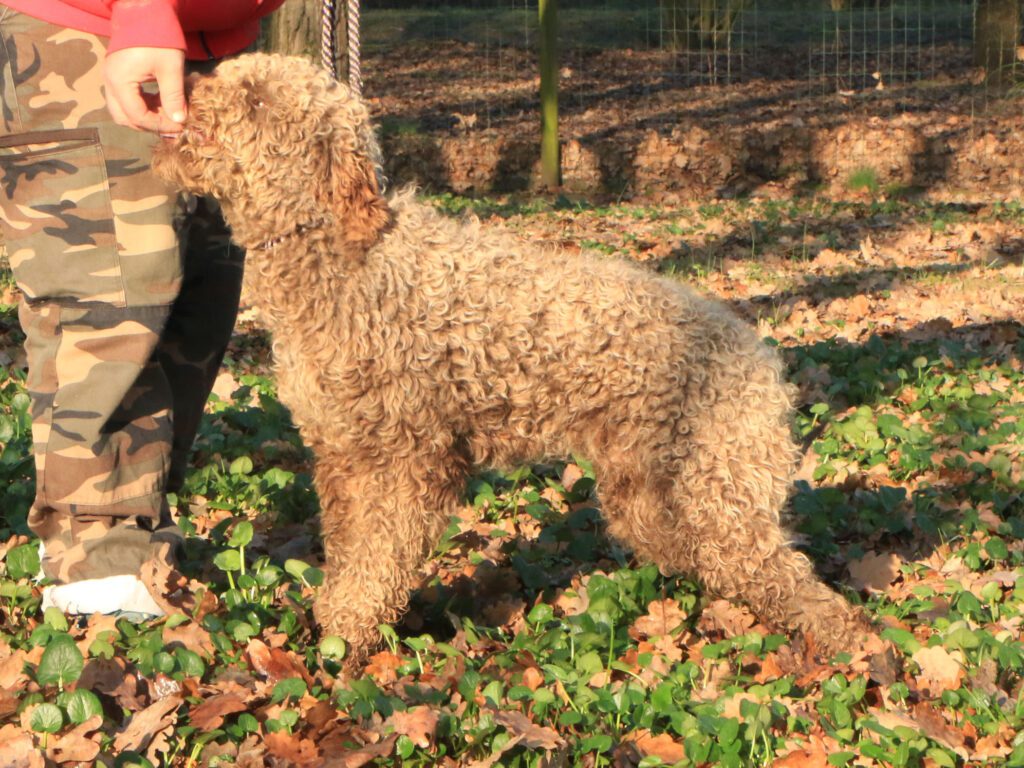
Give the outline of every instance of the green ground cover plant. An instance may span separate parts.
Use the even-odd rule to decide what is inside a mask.
[[[866,202],[740,200],[693,207],[598,205],[580,201],[469,200],[447,196],[437,202],[454,216],[469,212],[567,250],[586,246],[609,257],[629,257],[731,302],[783,354],[798,392],[795,429],[805,448],[789,511],[795,539],[825,576],[873,617],[901,663],[895,676],[877,670],[863,653],[821,662],[744,610],[705,594],[692,579],[663,576],[607,539],[598,514],[599,494],[586,456],[504,472],[483,471],[466,488],[466,504],[444,534],[408,613],[357,677],[343,675],[344,641],[317,632],[309,606],[322,579],[315,493],[309,480],[309,456],[275,395],[266,329],[245,311],[197,441],[194,468],[174,503],[186,540],[180,610],[145,625],[99,615],[82,621],[39,610],[38,552],[24,525],[33,490],[21,336],[9,288],[0,309],[0,508],[0,760],[16,765],[216,766],[220,765],[585,766],[1024,766],[1024,501],[1024,276],[1016,243],[1024,241],[1024,221],[1017,206],[956,206],[878,197]]]

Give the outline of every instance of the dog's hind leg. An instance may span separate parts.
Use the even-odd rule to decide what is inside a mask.
[[[696,544],[696,557],[688,551],[684,561],[689,566],[696,559],[696,573],[709,592],[749,605],[761,619],[812,638],[820,650],[830,655],[841,651],[854,649],[866,629],[866,624],[857,610],[817,578],[808,559],[789,545],[784,531],[767,511],[731,504],[718,498],[715,503],[689,496],[682,497],[691,511],[683,527],[684,535],[692,536]],[[675,560],[672,552],[666,548],[657,561],[672,565]]]
[[[314,608],[317,620],[326,634],[340,635],[349,645],[348,667],[353,670],[380,641],[379,625],[393,623],[405,610],[416,576],[456,509],[465,482],[462,473],[454,472],[451,464],[411,461],[363,471],[326,455],[317,461],[316,482],[322,509],[321,525],[327,561],[325,583],[318,592]]]
[[[610,463],[598,467],[598,493],[612,534],[632,548],[640,558],[654,561],[666,572],[696,575],[710,592],[750,606],[761,619],[812,636],[819,649],[829,654],[856,647],[867,626],[859,611],[817,578],[808,559],[791,547],[778,518],[789,490],[795,451],[787,423],[788,409],[784,391],[770,380],[750,383],[755,373],[745,383],[723,390],[735,393],[704,409],[699,417],[670,428],[673,434],[651,429],[659,444],[644,451],[642,461]]]

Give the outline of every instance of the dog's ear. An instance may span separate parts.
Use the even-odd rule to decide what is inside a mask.
[[[331,205],[336,220],[345,234],[345,240],[361,251],[365,251],[375,244],[390,222],[391,216],[386,202],[382,196],[374,166],[369,158],[353,151],[335,137],[330,150],[330,185]]]

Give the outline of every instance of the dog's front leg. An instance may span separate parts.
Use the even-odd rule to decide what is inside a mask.
[[[346,667],[355,672],[380,641],[379,625],[393,623],[406,608],[409,592],[424,561],[434,547],[455,509],[464,484],[464,476],[445,463],[416,458],[381,466],[355,466],[339,457],[323,456],[318,459],[315,479],[322,506],[322,531],[327,561],[325,579],[314,604],[315,616],[326,634],[340,635],[349,645]]]

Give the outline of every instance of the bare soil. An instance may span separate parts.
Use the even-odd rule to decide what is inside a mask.
[[[1012,90],[998,93],[980,83],[964,49],[952,46],[927,51],[908,65],[911,72],[938,74],[906,83],[888,83],[883,76],[868,83],[811,77],[807,50],[762,51],[756,61],[745,61],[741,81],[728,84],[695,84],[715,62],[693,62],[663,50],[568,51],[562,58],[561,107],[565,190],[590,196],[655,200],[669,204],[690,199],[726,198],[750,194],[784,198],[819,190],[834,198],[855,198],[900,190],[947,201],[998,201],[1019,197],[1024,179],[1024,146],[1019,95]],[[529,50],[446,42],[442,44],[410,43],[366,57],[366,91],[382,130],[389,174],[398,181],[415,182],[427,190],[477,194],[538,188],[539,125],[535,60]]]

